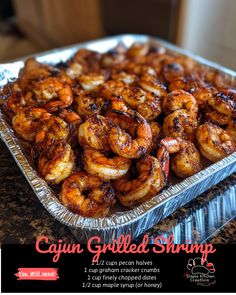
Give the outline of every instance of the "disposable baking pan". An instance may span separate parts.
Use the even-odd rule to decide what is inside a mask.
[[[47,210],[53,216],[59,221],[69,227],[79,242],[85,242],[92,236],[99,236],[102,243],[108,243],[122,234],[129,234],[134,238],[141,234],[148,229],[205,191],[231,174],[236,171],[236,153],[229,156],[218,162],[213,164],[196,174],[164,190],[156,196],[135,208],[130,210],[126,210],[118,206],[110,216],[103,218],[85,218],[71,212],[64,207],[59,201],[56,195],[43,179],[36,172],[33,167],[30,159],[23,147],[20,139],[16,136],[8,123],[4,114],[0,108],[0,135],[3,140],[40,201]],[[34,55],[38,61],[45,63],[54,64],[67,60],[80,48],[88,48],[102,53],[113,48],[120,42],[129,47],[135,42],[157,42],[165,46],[170,53],[174,53],[191,57],[198,63],[205,67],[215,69],[227,76],[234,84],[236,74],[235,72],[186,51],[160,39],[144,35],[132,35],[121,35],[83,43]],[[8,81],[17,77],[20,69],[24,66],[25,57],[11,62],[0,65],[0,87],[4,86]]]

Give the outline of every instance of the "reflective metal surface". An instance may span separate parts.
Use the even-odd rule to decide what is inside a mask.
[[[36,171],[32,167],[30,158],[25,152],[20,141],[13,132],[1,110],[0,111],[0,136],[7,146],[38,198],[48,211],[58,220],[62,223],[68,226],[80,242],[86,242],[91,236],[96,235],[101,236],[101,242],[110,242],[115,238],[121,234],[131,234],[133,238],[138,236],[164,218],[170,215],[177,209],[189,202],[197,196],[236,171],[236,153],[212,165],[193,176],[186,179],[177,184],[170,187],[143,204],[131,210],[126,211],[117,207],[115,211],[109,216],[105,218],[85,218],[73,213],[68,210],[58,201],[57,197],[44,180],[38,176]],[[190,56],[202,64],[208,67],[215,68],[227,75],[235,82],[236,73],[204,59],[191,54],[186,51],[168,43],[151,37],[140,35],[121,35],[100,40],[88,42],[35,55],[40,62],[55,64],[61,61],[65,61],[81,47],[87,48],[101,52],[104,52],[116,46],[119,42],[123,42],[126,46],[130,46],[135,42],[155,42],[157,41],[167,47],[169,51]],[[9,80],[17,77],[20,70],[23,66],[25,58],[13,62],[0,65],[0,86],[5,85]],[[185,229],[186,236],[190,236],[191,226],[187,225]],[[212,228],[214,224],[209,223]]]

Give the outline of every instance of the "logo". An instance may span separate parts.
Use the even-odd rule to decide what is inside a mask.
[[[215,271],[214,264],[202,259],[203,258],[198,257],[194,259],[189,259],[187,265],[187,270],[185,274],[184,273],[184,277],[190,281],[190,282],[195,283],[198,285],[207,286],[214,285],[216,282],[215,275]]]

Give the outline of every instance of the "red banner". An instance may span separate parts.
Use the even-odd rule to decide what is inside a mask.
[[[59,279],[58,270],[57,268],[18,268],[18,272],[14,275],[17,276],[17,280],[41,280],[54,281],[58,279]]]

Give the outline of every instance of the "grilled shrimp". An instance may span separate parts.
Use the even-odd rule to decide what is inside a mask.
[[[90,93],[82,91],[79,94],[75,99],[77,106],[76,110],[77,112],[81,117],[86,119],[94,115],[99,114],[102,112],[104,105],[105,107],[105,102],[103,98],[93,93]]]
[[[196,99],[189,93],[183,90],[174,90],[164,97],[163,102],[163,108],[165,113],[168,114],[172,113],[177,110],[184,109],[188,111],[193,117],[197,117],[198,109],[198,105]]]
[[[136,109],[147,121],[150,121],[154,120],[158,117],[161,112],[160,100],[159,97],[152,93],[148,92],[146,92],[146,95],[144,103],[138,105]]]
[[[126,85],[125,83],[121,81],[117,81],[109,80],[110,81],[106,81],[101,87],[99,92],[101,96],[109,100],[112,96],[120,96],[121,94],[121,93]]]
[[[173,157],[171,159],[171,167],[174,172],[178,177],[185,178],[190,176],[200,171],[202,167],[200,154],[199,153],[195,146],[192,142],[178,138],[165,138],[161,140],[160,144],[165,147],[167,151],[171,154],[174,153]]]
[[[3,105],[4,109],[8,114],[10,117],[15,116],[18,112],[26,107],[35,106],[37,105],[37,101],[33,98],[33,96],[32,92],[27,92],[25,93],[21,91],[17,91],[9,94],[9,96],[6,101],[4,101]]]
[[[134,109],[129,108],[122,98],[121,96],[116,96],[114,95],[110,97],[109,102],[108,110],[115,110],[131,113],[135,112],[132,110]]]
[[[227,132],[234,140],[236,143],[236,125],[235,120],[232,120],[228,125],[226,129]]]
[[[58,110],[58,108],[65,108],[71,105],[73,101],[73,97],[71,89],[69,85],[65,83],[60,82],[57,78],[50,77],[41,81],[36,84],[33,90],[39,102],[46,102],[44,101],[48,102],[42,106],[49,112],[53,112]],[[53,100],[55,99],[60,99],[58,100]]]
[[[128,207],[132,207],[136,205],[144,202],[152,197],[156,194],[164,187],[165,183],[165,178],[162,167],[161,162],[155,158],[147,154],[146,154],[136,163],[136,171],[137,177],[132,179],[132,176],[127,178],[121,178],[113,181],[113,186],[117,194],[118,198],[122,205]]]
[[[72,79],[74,79],[80,77],[84,71],[84,67],[81,63],[77,62],[71,62],[68,66],[66,70],[65,71],[66,75],[70,77]]]
[[[87,91],[92,91],[98,88],[98,86],[102,85],[105,81],[105,77],[103,75],[94,73],[87,73],[89,74],[84,74],[79,77],[79,82],[82,88]]]
[[[115,203],[115,196],[114,192],[110,183],[102,180],[98,176],[90,175],[85,172],[79,172],[72,175],[64,181],[60,194],[60,201],[70,210],[83,216],[88,217],[105,217],[109,212],[110,207]]]
[[[222,114],[230,116],[236,117],[236,95],[234,95],[231,93],[229,92],[228,94],[226,91],[222,92],[224,91],[216,93],[213,97],[212,97],[208,100],[208,104],[215,110]]]
[[[52,69],[49,65],[39,63],[35,58],[30,58],[26,60],[26,61],[23,69],[20,71],[18,81],[20,89],[23,90],[28,91],[32,89],[37,82],[50,76],[52,71]]]
[[[189,112],[183,109],[179,110],[176,110],[171,114],[165,117],[163,125],[163,131],[166,137],[180,137],[184,138],[189,139],[191,140],[196,131],[198,124],[198,123],[195,117],[190,114],[189,113]]]
[[[208,122],[198,127],[196,135],[197,143],[198,141],[199,149],[200,151],[203,156],[211,161],[215,162],[218,161],[231,154],[236,150],[236,147],[234,142],[230,135],[223,129],[211,123]]]
[[[145,101],[146,95],[146,94],[143,90],[138,87],[132,87],[126,86],[128,87],[124,87],[121,93],[122,98],[123,98],[126,103],[133,108],[137,108],[139,104],[141,104]]]
[[[159,144],[159,139],[161,135],[161,127],[158,123],[153,121],[154,122],[149,122],[150,128],[151,126],[152,136],[152,143],[148,150],[146,151],[149,153],[153,151],[156,151],[157,150],[158,142]]]
[[[27,141],[33,141],[35,137],[36,131],[38,129],[38,125],[40,122],[40,120],[42,120],[47,117],[48,114],[46,110],[41,108],[29,107],[30,108],[25,108],[20,111],[13,117],[12,122],[13,127],[16,132]]]
[[[213,110],[210,109],[210,110],[206,112],[206,116],[205,114],[206,119],[215,124],[222,125],[226,125],[230,123],[232,119],[231,116],[228,116],[224,114],[217,112],[219,111]]]
[[[122,71],[118,73],[113,73],[112,75],[112,79],[116,81],[121,81],[125,83],[126,84],[133,84],[136,80],[136,75],[130,74],[123,71]]]
[[[176,78],[184,76],[185,70],[184,72],[184,68],[181,64],[177,63],[168,63],[164,65],[162,70],[164,78],[169,82],[176,79]]]
[[[45,150],[48,146],[52,145],[57,141],[64,141],[68,138],[69,134],[69,129],[67,124],[65,121],[58,117],[56,117],[48,113],[47,112],[45,116],[44,114],[44,120],[41,120],[40,124],[35,136],[35,142],[36,146],[39,151]]]
[[[166,96],[167,93],[166,90],[167,89],[165,85],[164,85],[162,81],[158,80],[155,76],[151,75],[142,75],[139,81],[139,85],[143,90],[148,91],[155,94],[156,95],[160,97],[162,97]]]
[[[150,126],[147,122],[139,113],[135,112],[133,114],[127,113],[120,111],[110,110],[107,115],[111,120],[113,124],[111,127],[108,137],[109,143],[113,151],[119,155],[126,158],[138,158],[142,156],[147,150],[150,146],[152,141],[152,134]]]
[[[96,175],[105,180],[115,179],[119,178],[127,173],[129,169],[131,164],[131,160],[117,155],[112,155],[110,158],[108,154],[94,149],[89,148],[91,149],[85,149],[84,152],[84,156],[85,168],[87,172],[91,174]]]
[[[149,50],[149,46],[148,44],[140,43],[136,43],[134,44],[127,50],[126,55],[130,58],[136,58],[142,56],[140,57],[147,55],[147,54]]]
[[[110,147],[108,141],[109,127],[109,123],[108,119],[102,116],[98,115],[94,115],[81,124],[78,130],[78,139],[79,143],[83,146],[87,146],[100,150],[110,150]]]
[[[39,172],[46,181],[53,184],[57,184],[67,178],[71,173],[73,169],[74,165],[74,155],[70,145],[65,143],[62,141],[57,141],[53,145],[49,145],[45,146],[43,151],[40,155],[38,162],[38,168]]]
[[[200,81],[198,77],[192,78],[194,77],[180,77],[173,80],[170,82],[168,87],[169,91],[180,89],[184,90],[192,94],[195,98],[199,106],[200,105],[205,105],[208,101],[208,100],[212,98],[212,90],[208,87],[206,87],[202,81]]]

